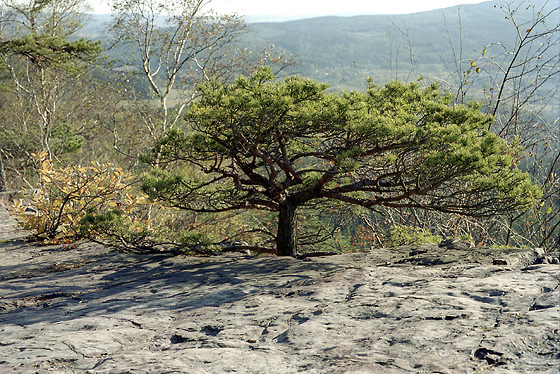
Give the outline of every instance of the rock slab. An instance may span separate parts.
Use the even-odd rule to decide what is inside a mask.
[[[298,260],[274,257],[252,257],[237,253],[216,257],[191,257],[124,254],[90,243],[71,248],[60,246],[36,247],[21,240],[21,232],[7,230],[9,218],[0,212],[0,373],[393,373],[559,373],[560,366],[560,266],[543,262],[540,251],[510,250],[497,253],[489,249],[427,245]]]

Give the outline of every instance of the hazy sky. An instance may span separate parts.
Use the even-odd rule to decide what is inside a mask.
[[[226,12],[236,12],[243,15],[325,15],[349,13],[376,14],[393,14],[408,13],[441,8],[452,6],[459,4],[474,3],[480,3],[484,0],[214,0],[212,4],[216,10],[222,9]]]
[[[252,15],[305,16],[316,16],[351,13],[370,14],[395,14],[410,13],[453,6],[459,4],[480,3],[485,0],[213,0],[210,7],[221,13],[231,13],[235,12],[241,15]],[[109,13],[105,0],[89,0],[97,13]]]

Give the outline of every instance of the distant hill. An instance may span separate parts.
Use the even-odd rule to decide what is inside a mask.
[[[284,22],[250,24],[254,32],[249,38],[252,42],[257,43],[267,40],[278,48],[294,54],[303,60],[298,72],[322,81],[327,81],[338,88],[354,88],[363,83],[366,77],[372,76],[376,82],[383,83],[392,79],[410,80],[417,79],[419,74],[425,77],[446,77],[451,66],[446,66],[457,59],[477,58],[486,45],[495,42],[511,44],[515,36],[511,22],[505,18],[504,12],[497,6],[498,2],[490,2],[468,5],[406,15],[378,15],[343,17],[324,17]],[[530,10],[521,9],[518,15],[521,19],[528,19]],[[412,64],[417,65],[416,74],[411,74]]]
[[[331,16],[279,22],[250,23],[252,32],[244,37],[243,43],[249,43],[255,50],[264,47],[267,42],[288,54],[294,54],[301,62],[293,72],[330,83],[334,89],[354,89],[364,87],[367,76],[371,76],[375,82],[381,84],[392,79],[415,80],[421,77],[442,80],[450,79],[450,70],[455,69],[454,61],[478,57],[486,45],[493,43],[512,44],[515,39],[515,31],[499,5],[502,1],[491,1],[483,3],[458,6],[437,10],[405,15],[375,15],[344,17]],[[107,25],[110,15],[93,15],[90,24],[83,31],[84,37],[106,39]],[[532,10],[522,7],[516,16],[518,20],[530,19]],[[546,0],[533,0],[540,9]],[[557,6],[556,1],[549,1],[549,8]]]

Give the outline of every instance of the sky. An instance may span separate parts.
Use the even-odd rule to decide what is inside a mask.
[[[210,7],[220,13],[235,13],[245,16],[286,16],[291,17],[300,16],[304,17],[315,16],[354,14],[402,14],[442,8],[463,4],[481,3],[485,0],[212,0]],[[105,0],[89,0],[96,13],[110,13]]]
[[[242,15],[280,15],[284,16],[307,15],[318,16],[338,14],[397,14],[410,13],[447,7],[459,4],[474,3],[484,2],[480,0],[326,0],[279,0],[275,1],[271,0],[213,0],[214,9],[223,9],[227,12],[236,12]]]

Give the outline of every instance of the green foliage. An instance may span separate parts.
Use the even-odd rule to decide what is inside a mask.
[[[85,215],[80,219],[79,226],[80,237],[101,242],[107,245],[124,250],[140,253],[157,251],[157,246],[162,240],[160,230],[151,227],[149,220],[145,219],[142,220],[134,219],[132,214],[121,209],[113,209],[105,210],[89,209]]]
[[[1,97],[0,112],[0,150],[5,161],[5,168],[9,179],[27,180],[32,164],[30,154],[45,152],[52,158],[77,154],[84,142],[88,120],[94,117],[91,108],[84,108],[84,90],[78,87],[85,78],[85,69],[95,62],[102,50],[100,41],[92,41],[70,37],[79,27],[82,20],[83,1],[49,0],[32,0],[25,2],[3,2],[0,23],[0,93]],[[90,99],[86,102],[88,107],[96,99]]]
[[[390,233],[391,242],[392,246],[413,245],[428,243],[434,243],[438,244],[442,241],[442,237],[438,235],[434,235],[428,231],[418,227],[404,226],[392,226]]]
[[[463,241],[472,242],[473,242],[473,237],[472,239],[471,235],[467,234],[463,234],[459,236],[459,239]]]
[[[83,137],[75,134],[72,130],[71,126],[66,123],[56,123],[52,131],[52,142],[51,149],[54,154],[61,155],[63,154],[74,153],[81,149],[83,142]]]
[[[74,41],[68,41],[64,38],[59,36],[43,35],[38,35],[33,33],[21,36],[22,37],[0,42],[0,53],[9,56],[19,56],[27,58],[34,64],[42,66],[53,66],[64,64],[69,68],[69,62],[77,60],[84,61],[93,61],[101,52],[101,42],[81,39]]]
[[[180,237],[179,241],[183,247],[190,248],[198,248],[196,247],[205,248],[209,247],[212,245],[211,241],[209,237],[201,233],[185,233]]]
[[[206,254],[217,252],[221,249],[206,233],[197,232],[195,227],[183,221],[174,222],[177,217],[161,206],[151,205],[149,210],[136,208],[132,211],[126,211],[121,208],[105,210],[90,209],[80,220],[80,233],[82,237],[129,252],[142,253],[169,252],[191,254]],[[155,220],[149,220],[147,216],[153,216]]]
[[[540,196],[540,192],[527,175],[516,168],[522,150],[515,144],[509,144],[488,130],[492,118],[481,113],[477,105],[451,105],[451,97],[440,95],[435,84],[423,89],[414,83],[392,82],[380,88],[370,82],[367,92],[351,92],[340,95],[326,93],[326,85],[295,76],[277,82],[269,69],[264,68],[249,78],[241,77],[229,87],[213,81],[199,87],[203,97],[188,110],[187,121],[193,125],[190,132],[171,132],[157,144],[151,155],[162,165],[175,165],[181,170],[192,170],[189,174],[159,171],[144,178],[144,191],[169,205],[197,212],[218,212],[240,209],[261,209],[280,212],[279,227],[291,221],[290,210],[305,206],[315,199],[328,199],[369,208],[380,206],[392,208],[418,208],[478,216],[498,214],[531,206]]]

